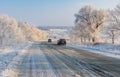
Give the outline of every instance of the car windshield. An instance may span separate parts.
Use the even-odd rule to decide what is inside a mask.
[[[61,41],[65,41],[65,39],[60,39]]]

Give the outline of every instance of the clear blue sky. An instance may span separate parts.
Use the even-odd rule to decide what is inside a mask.
[[[120,1],[118,0],[0,0],[0,15],[6,15],[6,14],[18,20],[18,21],[27,22],[33,25],[37,25],[37,26],[41,25],[56,26],[65,26],[63,25],[67,26],[72,25],[70,26],[74,25],[74,18],[75,20],[74,14],[78,12],[78,11],[82,6],[90,4],[96,7],[101,8],[107,9],[108,8],[114,8]]]

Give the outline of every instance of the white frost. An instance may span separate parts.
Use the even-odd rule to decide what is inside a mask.
[[[35,26],[32,26],[25,22],[21,22],[21,23],[16,21],[16,20],[7,16],[0,16],[0,47],[8,46],[17,45],[21,43],[22,43],[30,41],[35,42],[33,41],[38,41],[42,40],[47,39],[48,34],[47,33],[47,32],[41,30],[36,28]]]

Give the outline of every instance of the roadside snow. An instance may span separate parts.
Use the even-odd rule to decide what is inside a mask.
[[[18,77],[18,72],[12,71],[14,70],[8,70],[8,69],[4,71],[3,70],[2,75],[4,77]]]
[[[18,44],[16,44],[9,46],[5,46],[0,48],[0,54],[4,54],[14,52],[19,52],[20,50],[20,53],[23,49],[27,49],[31,44],[32,46],[32,42],[28,42],[24,43],[20,44],[22,43]]]
[[[5,47],[0,49],[0,77],[17,77],[17,73],[13,70],[9,70],[8,67],[13,60],[14,62],[14,58],[20,57],[19,56],[20,54],[25,53],[25,52],[32,44],[32,42],[26,42],[28,43],[18,44],[11,46]]]
[[[87,50],[86,51],[95,53],[100,54],[107,56],[116,58],[120,59],[120,45],[115,45],[105,44],[91,45],[77,45],[73,44],[75,45],[72,44],[71,45],[67,45],[69,46],[77,49]]]

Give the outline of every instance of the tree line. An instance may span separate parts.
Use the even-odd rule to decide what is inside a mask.
[[[92,44],[90,43],[94,44],[102,42],[100,41],[102,40],[106,38],[106,39],[110,39],[112,44],[116,43],[115,42],[115,39],[119,39],[118,38],[120,34],[120,5],[118,4],[113,10],[109,10],[99,9],[94,7],[90,5],[85,6],[81,8],[77,14],[75,14],[75,25],[72,32],[72,39],[76,40],[80,40],[80,43],[89,43]],[[101,39],[102,34],[105,37]]]

